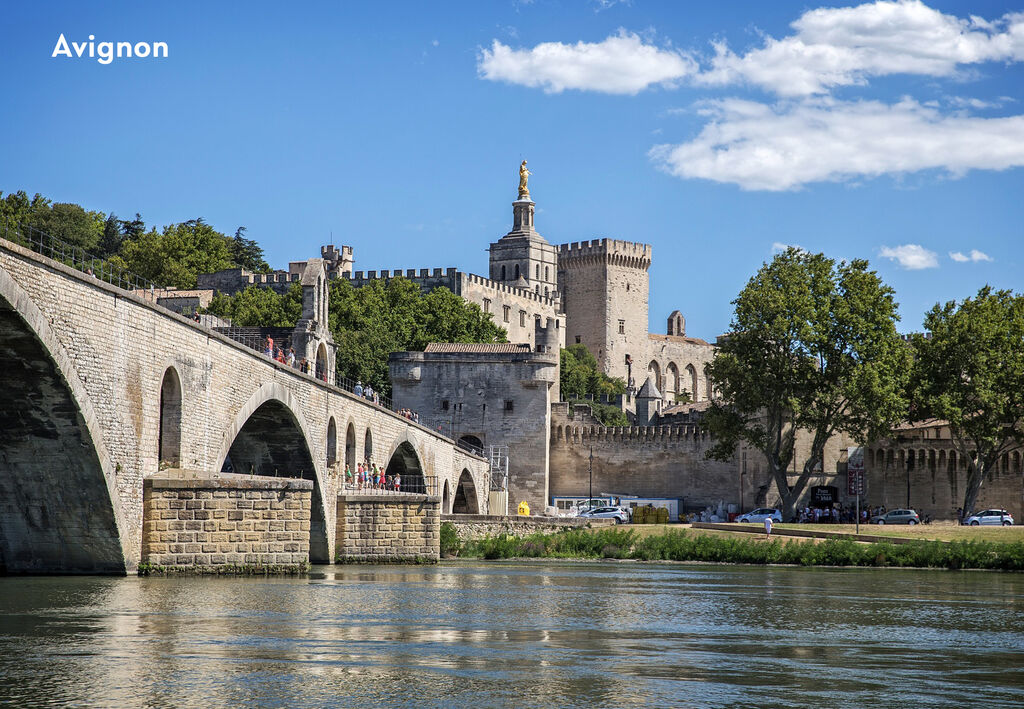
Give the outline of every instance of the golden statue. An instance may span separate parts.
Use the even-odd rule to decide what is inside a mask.
[[[518,191],[520,199],[526,198],[530,198],[527,182],[529,177],[532,173],[527,168],[527,161],[523,159],[519,171],[520,178]]]

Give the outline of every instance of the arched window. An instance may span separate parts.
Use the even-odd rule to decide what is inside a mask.
[[[535,279],[539,280],[540,278],[540,266],[538,263],[535,267]]]
[[[326,455],[327,466],[331,468],[337,461],[337,436],[335,419],[332,416],[329,421],[327,432]]]
[[[162,464],[175,467],[180,464],[181,426],[182,414],[182,395],[180,382],[176,370],[170,366],[165,372],[161,386],[160,395],[159,460]]]
[[[517,280],[520,278],[520,268],[519,264],[515,264],[515,274],[514,279]]]
[[[364,462],[372,462],[373,450],[373,441],[371,432],[369,428],[367,428],[365,433],[364,442]]]
[[[501,269],[501,279],[502,281],[506,280],[506,266],[502,264]]]
[[[689,393],[692,401],[697,402],[698,400],[698,377],[696,369],[692,364],[688,364],[685,369],[690,390]]]
[[[545,265],[544,274],[544,280],[546,281],[550,281],[549,271],[549,267]]]

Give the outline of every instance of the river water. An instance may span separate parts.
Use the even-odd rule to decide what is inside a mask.
[[[1024,707],[1024,574],[967,572],[587,563],[456,563],[429,567],[316,567],[309,578],[150,578],[50,577],[0,578],[0,704],[39,706],[356,707],[360,706],[547,707],[651,706],[864,707]]]

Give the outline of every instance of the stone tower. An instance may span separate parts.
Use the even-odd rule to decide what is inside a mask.
[[[526,196],[513,202],[513,226],[511,231],[490,246],[490,279],[507,285],[528,288],[539,295],[557,298],[558,285],[557,276],[558,264],[557,249],[543,238],[534,228],[535,203]]]
[[[647,377],[636,398],[636,424],[639,426],[646,426],[651,425],[652,421],[660,414],[662,401],[661,394],[658,390],[651,377]]]
[[[649,270],[652,253],[650,245],[609,239],[601,239],[561,245],[558,252],[558,276],[563,308],[566,313],[566,345],[585,344],[606,374],[623,379],[629,385],[636,386],[629,380],[630,370],[627,361],[633,361],[632,375],[647,370]]]

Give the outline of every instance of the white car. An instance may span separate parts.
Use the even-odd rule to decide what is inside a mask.
[[[593,518],[610,518],[615,519],[617,524],[629,523],[630,515],[626,508],[609,506],[585,510],[578,515],[578,517]]]
[[[965,525],[976,526],[982,525],[1001,526],[1012,526],[1014,522],[1012,515],[1007,511],[1003,509],[989,509],[969,517],[964,522]]]
[[[782,523],[782,518],[781,511],[773,508],[759,508],[744,514],[737,518],[737,521],[741,523],[759,523],[770,517],[775,523]]]

